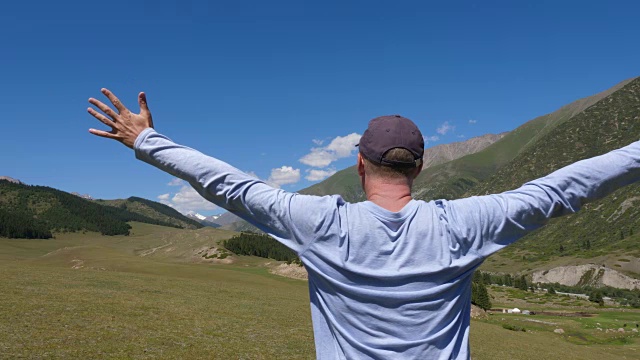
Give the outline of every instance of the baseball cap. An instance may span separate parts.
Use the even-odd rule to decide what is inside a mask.
[[[377,164],[396,167],[417,167],[421,165],[424,151],[424,139],[418,127],[410,120],[399,115],[389,115],[375,118],[371,120],[358,145],[360,153],[367,159]],[[390,150],[395,148],[403,148],[411,152],[414,157],[414,161],[408,162],[388,160],[384,158],[385,154]]]

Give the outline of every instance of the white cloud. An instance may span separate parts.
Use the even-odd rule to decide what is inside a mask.
[[[361,134],[353,133],[342,137],[343,136],[338,136],[331,141],[327,146],[311,148],[311,152],[298,160],[302,163],[314,167],[322,168],[327,166],[333,162],[339,159],[351,156],[357,150],[355,146],[360,140]]]
[[[423,136],[423,138],[425,142],[425,144],[427,144],[431,142],[434,142],[439,140],[439,137],[436,135],[432,136]]]
[[[271,174],[267,182],[279,186],[287,184],[292,184],[298,182],[300,179],[300,169],[293,169],[293,167],[287,166],[281,166],[283,167],[272,169]]]
[[[312,142],[318,146],[321,146],[324,142],[324,140],[316,139],[312,139]]]
[[[462,134],[463,135],[459,135],[456,137],[461,138],[465,138],[466,136]]]
[[[437,128],[436,132],[440,134],[440,135],[444,135],[448,133],[450,131],[454,130],[455,128],[454,126],[450,125],[448,121],[445,121],[441,126]]]
[[[477,120],[471,119],[467,121],[469,122],[467,123],[472,124],[476,124],[477,122]]]
[[[214,210],[218,208],[216,205],[208,201],[202,197],[190,186],[184,185],[180,189],[173,197],[168,193],[157,196],[161,203],[172,207],[184,214],[191,212],[205,211]]]
[[[337,159],[334,154],[322,148],[312,148],[310,153],[302,157],[299,161],[304,164],[315,167],[322,168],[327,166]]]
[[[328,177],[334,175],[337,171],[334,169],[322,170],[312,169],[306,171],[308,175],[304,178],[310,181],[318,181],[323,180]]]
[[[178,178],[174,178],[174,179],[170,181],[167,185],[170,186],[181,186],[185,184],[186,183],[182,180]]]

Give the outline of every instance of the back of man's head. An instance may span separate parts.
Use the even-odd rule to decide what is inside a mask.
[[[359,149],[365,165],[365,173],[371,176],[390,179],[415,178],[422,164],[422,159],[424,151],[424,140],[418,127],[410,120],[399,115],[392,115],[379,117],[371,120],[359,143]]]
[[[378,177],[386,179],[403,179],[408,178],[412,179],[416,176],[418,171],[416,167],[401,166],[383,165],[377,164],[364,157],[365,170],[366,174],[374,177]],[[388,150],[383,159],[388,162],[410,162],[414,161],[414,155],[409,150],[402,148],[395,148]]]

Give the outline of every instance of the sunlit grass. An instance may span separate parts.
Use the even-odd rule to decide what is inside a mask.
[[[132,236],[108,237],[91,234],[60,234],[53,240],[0,240],[0,359],[27,358],[62,358],[85,359],[101,358],[136,359],[156,358],[169,359],[306,359],[315,357],[306,282],[276,276],[269,273],[262,258],[242,257],[232,264],[211,264],[193,256],[195,248],[214,246],[232,233],[207,229],[188,231],[135,223]],[[603,312],[592,318],[533,317],[492,315],[486,322],[472,321],[471,337],[473,359],[603,359],[636,358],[640,347],[631,331],[624,336],[617,333],[604,334],[596,326],[616,328],[640,319],[638,312]],[[525,327],[528,332],[516,332],[502,328],[503,322]],[[168,240],[172,245],[145,256],[139,256],[148,250],[165,245]],[[559,325],[548,325],[530,322],[523,319],[539,319]],[[561,335],[552,333],[556,326],[562,326],[567,332]]]

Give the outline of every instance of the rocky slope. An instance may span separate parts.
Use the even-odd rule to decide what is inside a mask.
[[[557,283],[570,286],[583,286],[587,285],[595,287],[607,286],[625,289],[640,289],[640,280],[635,279],[625,275],[615,270],[600,265],[590,264],[585,265],[571,266],[563,266],[543,271],[537,271],[532,274],[532,281],[535,283]]]
[[[426,168],[445,163],[482,150],[504,137],[508,133],[502,133],[500,134],[488,134],[481,136],[472,138],[465,141],[439,145],[433,147],[425,150],[424,157],[424,168]]]

